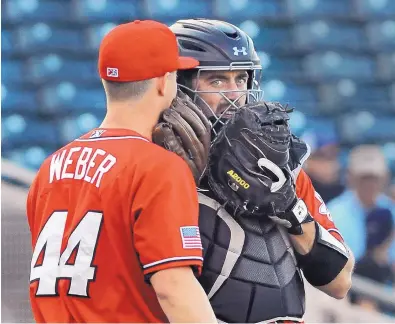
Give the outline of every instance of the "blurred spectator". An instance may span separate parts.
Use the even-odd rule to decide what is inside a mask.
[[[362,259],[356,265],[355,273],[379,283],[391,287],[395,284],[395,274],[390,264],[388,254],[394,235],[394,221],[390,210],[385,208],[376,208],[369,212],[366,218],[366,227],[367,235],[366,252]],[[389,310],[373,301],[365,297],[360,296],[356,296],[354,300],[357,303],[366,308],[384,312],[389,312]]]
[[[395,204],[395,182],[393,182],[390,186],[388,190],[388,194],[390,197],[394,202]]]
[[[386,190],[390,176],[390,172],[385,158],[380,148],[374,145],[362,145],[353,149],[350,154],[348,163],[347,186],[347,190],[339,196],[328,203],[328,207],[337,226],[343,235],[346,242],[353,252],[357,261],[363,257],[366,251],[367,243],[367,231],[366,216],[369,212],[378,207],[383,208],[387,208],[392,212],[392,217],[395,222],[395,204],[389,197],[384,194]],[[391,263],[395,264],[395,242],[394,239],[389,250]]]
[[[302,137],[302,139],[311,147],[311,155],[304,165],[304,169],[310,177],[315,188],[322,198],[326,203],[341,194],[345,189],[344,185],[340,183],[340,165],[338,159],[339,146],[337,138],[335,134],[331,132],[310,131],[306,131]]]

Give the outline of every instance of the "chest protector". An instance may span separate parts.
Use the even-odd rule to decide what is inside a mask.
[[[209,191],[204,193],[199,193],[200,212],[199,217],[199,225],[204,251],[204,261],[203,272],[199,279],[209,298],[218,320],[229,323],[234,322],[254,323],[271,320],[288,320],[301,321],[305,310],[305,297],[303,281],[295,259],[293,249],[288,234],[285,230],[268,219],[246,218],[240,218],[236,219],[230,214],[213,198],[212,193]],[[290,166],[295,178],[309,153],[307,145],[295,137],[290,150]]]

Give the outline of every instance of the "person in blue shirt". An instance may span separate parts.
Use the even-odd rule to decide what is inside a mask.
[[[350,153],[348,165],[347,184],[347,190],[340,195],[329,202],[328,207],[334,220],[348,245],[354,254],[356,261],[360,260],[366,252],[367,235],[366,226],[366,217],[369,212],[377,207],[390,209],[395,222],[395,203],[387,196],[384,193],[390,178],[390,171],[386,160],[379,146],[373,145],[361,145],[354,148]],[[390,262],[395,265],[395,240],[393,240],[389,252]]]
[[[389,289],[395,286],[395,271],[391,266],[388,259],[388,250],[394,238],[394,230],[395,224],[390,210],[385,208],[374,208],[367,216],[366,221],[367,235],[366,254],[357,263],[355,269],[355,273],[387,287]],[[380,311],[395,317],[395,309],[372,299],[366,296],[360,295],[356,293],[351,293],[351,300],[366,308]]]

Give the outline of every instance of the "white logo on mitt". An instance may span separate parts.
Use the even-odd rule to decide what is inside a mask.
[[[271,192],[276,192],[285,184],[286,180],[286,178],[282,170],[275,164],[271,161],[265,158],[260,158],[257,163],[260,169],[264,170],[264,168],[268,169],[276,175],[278,179],[278,181],[273,182],[271,186]]]

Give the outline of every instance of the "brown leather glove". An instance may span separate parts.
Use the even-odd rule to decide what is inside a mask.
[[[185,94],[180,90],[178,90],[177,96],[169,109],[165,110],[153,132],[153,142],[178,155],[186,161],[190,168],[198,185],[205,170],[207,164],[211,135],[211,125],[209,121],[202,111],[192,101],[190,97]]]

